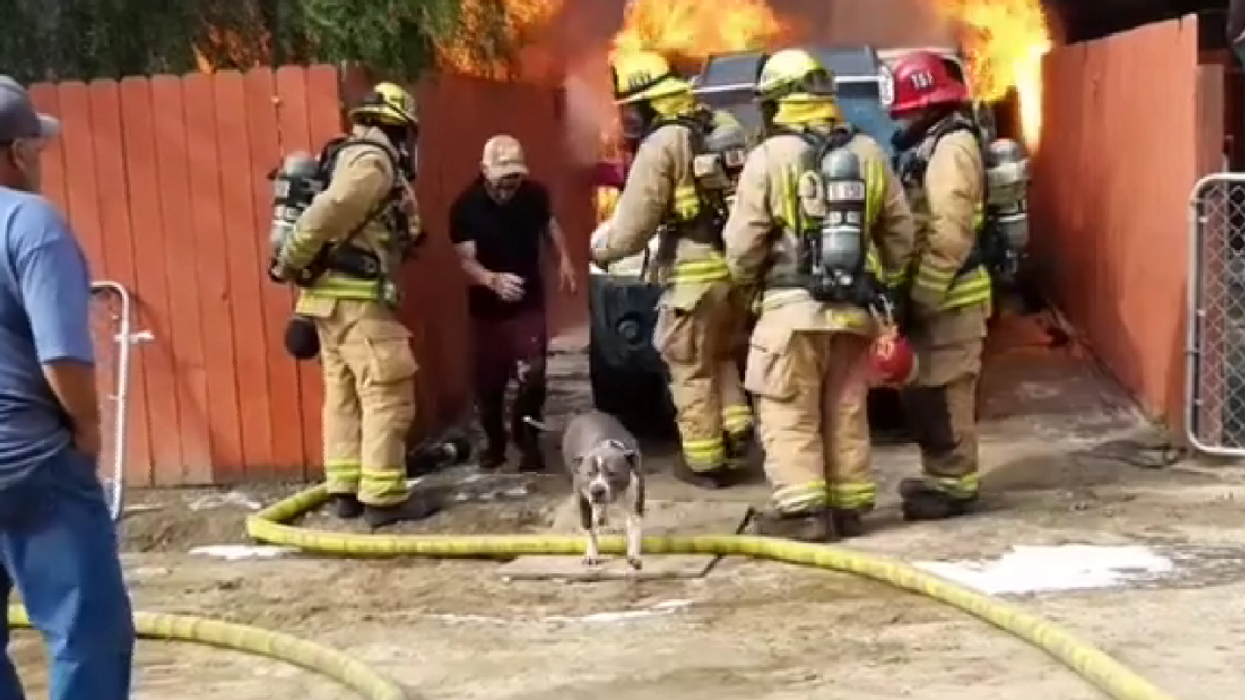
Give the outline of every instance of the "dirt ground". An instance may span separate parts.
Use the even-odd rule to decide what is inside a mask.
[[[129,503],[141,507],[123,521],[125,562],[137,608],[204,615],[277,629],[346,649],[410,687],[412,697],[505,700],[615,698],[619,700],[780,700],[815,697],[938,700],[1090,700],[1101,696],[1056,662],[993,628],[940,605],[849,576],[728,558],[701,580],[570,583],[502,580],[495,561],[351,561],[299,556],[231,561],[189,553],[193,546],[244,543],[243,517],[293,486],[234,491],[133,492]],[[1138,465],[1112,439],[1151,439],[1150,431],[1112,385],[1073,352],[1042,347],[1047,337],[1032,323],[1012,323],[996,336],[984,391],[983,446],[987,495],[982,513],[952,523],[908,525],[899,520],[893,484],[917,467],[912,446],[878,447],[875,463],[887,496],[872,517],[874,532],[850,546],[920,561],[995,558],[1015,545],[1142,544],[1179,563],[1174,574],[1131,586],[1013,596],[1022,605],[1067,626],[1185,700],[1232,698],[1245,680],[1245,605],[1245,468],[1187,461],[1164,469]],[[263,700],[274,697],[351,698],[352,692],[299,669],[243,655],[186,645],[141,642],[135,698]],[[537,532],[547,528],[567,489],[561,478],[507,476],[468,480],[455,507],[410,531],[469,532]],[[758,484],[707,496],[679,487],[660,474],[653,477],[665,528],[730,532],[738,502],[763,503],[766,490]],[[587,402],[580,338],[568,338],[555,358],[551,423]],[[34,638],[25,634],[14,649],[33,697],[45,692],[41,652]],[[327,515],[308,516],[316,527],[337,527]],[[652,471],[665,469],[660,453],[647,459]]]

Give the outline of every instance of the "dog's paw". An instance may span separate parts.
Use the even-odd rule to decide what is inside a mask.
[[[643,567],[642,560],[638,557],[628,557],[627,562],[633,570],[640,571]]]
[[[600,565],[603,560],[599,555],[585,555],[582,559],[583,565],[590,567],[595,567]]]

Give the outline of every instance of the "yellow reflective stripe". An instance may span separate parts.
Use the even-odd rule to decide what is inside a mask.
[[[800,216],[800,209],[796,184],[798,177],[798,172],[796,166],[787,166],[779,176],[779,187],[781,207],[779,214],[779,223],[798,231],[801,225]]]
[[[988,302],[991,298],[991,279],[983,264],[956,279],[947,292],[942,309],[953,309]]]
[[[876,246],[869,240],[866,254],[865,265],[866,271],[875,277],[881,279],[883,275],[882,267],[879,255]]]
[[[872,507],[876,500],[876,485],[870,482],[847,482],[831,484],[829,488],[829,499],[831,507],[849,509],[858,509]]]
[[[829,506],[829,499],[826,482],[822,478],[803,483],[788,485],[777,488],[773,491],[772,499],[775,510],[781,513],[798,513],[821,509]]]
[[[673,194],[673,201],[672,208],[677,218],[683,220],[689,220],[695,217],[700,211],[700,199],[694,185],[683,185],[676,188]]]
[[[374,280],[364,280],[346,275],[332,272],[327,272],[315,282],[313,286],[303,292],[313,296],[343,299],[373,300],[377,298],[378,292],[378,283]]]
[[[880,279],[885,286],[892,288],[897,288],[903,285],[907,279],[907,273],[905,269],[901,268],[900,269],[889,271],[884,271]]]
[[[866,223],[868,230],[872,230],[880,214],[883,192],[885,184],[885,175],[879,160],[870,158],[866,170]]]
[[[670,283],[692,283],[722,281],[730,279],[730,273],[724,258],[720,255],[701,260],[675,262],[669,279]]]
[[[325,467],[325,480],[328,491],[337,493],[346,492],[353,492],[357,489],[360,479],[360,462],[356,460],[326,460]]]
[[[362,480],[361,489],[372,495],[381,497],[390,496],[405,496],[407,492],[405,466],[386,468],[366,467],[362,469]]]
[[[683,440],[681,446],[684,457],[689,467],[694,471],[701,469],[720,467],[725,460],[725,449],[721,437],[707,439],[691,440]]]
[[[750,407],[746,405],[732,405],[723,407],[722,412],[723,428],[730,433],[736,433],[741,432],[751,427],[754,423],[754,418],[753,413]]]
[[[925,477],[926,482],[935,489],[957,497],[970,497],[978,494],[980,483],[979,473],[974,472],[960,477],[944,477],[929,475]]]
[[[914,285],[925,289],[940,297],[944,295],[956,276],[956,271],[948,271],[937,269],[924,260],[918,269]]]

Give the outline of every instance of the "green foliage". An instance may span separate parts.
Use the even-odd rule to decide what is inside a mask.
[[[0,69],[25,82],[187,72],[199,69],[201,59],[215,69],[248,68],[255,65],[355,61],[385,74],[409,79],[436,65],[437,46],[453,44],[475,61],[508,64],[516,48],[505,30],[502,0],[483,0],[471,4],[470,16],[461,9],[462,0],[0,0],[5,31],[0,34]],[[470,20],[469,40],[455,42],[466,34]]]

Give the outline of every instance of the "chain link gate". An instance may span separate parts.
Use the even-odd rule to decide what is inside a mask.
[[[126,462],[126,438],[129,388],[133,346],[150,338],[150,333],[136,333],[133,329],[133,310],[132,297],[125,287],[113,281],[99,281],[92,284],[91,328],[96,354],[96,377],[98,392],[103,404],[101,419],[102,447],[99,462],[101,469],[109,470],[103,477],[110,510],[114,521],[119,520],[124,511],[124,477]]]
[[[1224,172],[1206,176],[1195,184],[1190,195],[1190,229],[1185,421],[1187,436],[1193,448],[1208,454],[1237,457],[1245,456],[1245,174]]]

